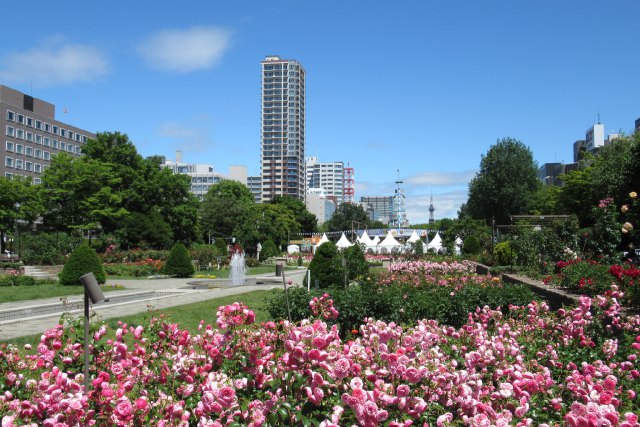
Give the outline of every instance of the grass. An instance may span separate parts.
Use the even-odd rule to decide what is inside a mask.
[[[241,302],[248,306],[256,314],[256,323],[272,320],[268,311],[266,299],[273,292],[264,290],[245,293],[238,295],[227,296],[195,303],[156,310],[152,308],[146,312],[105,320],[112,334],[119,326],[120,321],[132,326],[148,325],[151,318],[164,314],[169,322],[179,324],[181,329],[188,329],[192,334],[197,333],[197,328],[201,320],[215,327],[216,313],[219,306],[226,305],[236,302]],[[0,341],[0,344],[9,343],[19,346],[30,344],[35,347],[39,342],[42,334],[15,338],[9,341]]]
[[[18,286],[0,287],[0,303],[23,301],[32,300],[42,298],[63,297],[83,294],[84,290],[83,286],[63,286],[56,283],[45,283],[31,286]],[[114,288],[104,287],[103,291],[110,291]]]

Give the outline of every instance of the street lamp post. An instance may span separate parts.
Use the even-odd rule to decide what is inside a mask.
[[[84,288],[84,378],[85,394],[88,393],[89,381],[89,331],[90,327],[89,320],[89,299],[93,305],[94,304],[105,300],[103,293],[93,273],[91,272],[80,277],[80,281]]]
[[[20,252],[21,243],[20,245],[19,228],[18,217],[19,215],[20,203],[16,202],[14,206],[16,210],[16,217],[15,221],[16,233],[16,239],[15,239],[18,246],[18,259],[20,259],[21,251]],[[15,254],[15,250],[14,248],[14,252]]]

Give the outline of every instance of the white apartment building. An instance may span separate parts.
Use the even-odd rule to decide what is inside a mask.
[[[322,188],[327,198],[334,201],[337,206],[344,202],[344,163],[339,161],[331,162],[319,162],[317,157],[308,157],[306,160],[306,179],[307,193],[311,189]]]

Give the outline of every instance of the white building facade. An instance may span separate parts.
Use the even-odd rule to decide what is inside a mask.
[[[339,161],[331,162],[319,162],[317,157],[308,157],[306,160],[306,179],[307,193],[311,189],[320,188],[324,190],[325,196],[334,202],[338,206],[344,202],[344,163]]]

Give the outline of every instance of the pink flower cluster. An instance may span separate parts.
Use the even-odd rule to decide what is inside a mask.
[[[333,305],[333,301],[328,294],[324,293],[320,298],[313,297],[309,304],[311,311],[314,317],[318,318],[322,318],[328,320],[333,320],[337,319],[339,314]]]
[[[83,390],[81,331],[61,326],[45,332],[37,349],[0,346],[0,381],[4,384],[0,400],[2,426],[26,425],[63,426],[99,425],[222,426],[310,425],[312,420],[323,427],[384,425],[393,427],[465,425],[472,426],[639,426],[640,317],[622,318],[616,294],[589,299],[584,297],[578,306],[552,313],[546,304],[534,302],[524,307],[509,307],[509,315],[484,307],[469,314],[467,323],[459,329],[422,319],[410,328],[367,318],[355,339],[344,340],[335,325],[329,327],[322,319],[306,320],[296,324],[285,321],[238,327],[253,322],[253,313],[240,303],[220,307],[218,315],[223,333],[203,321],[196,334],[156,317],[145,327],[122,324],[111,334],[104,326],[95,332],[91,341],[91,389]],[[313,303],[322,318],[331,300],[323,296]]]
[[[217,324],[220,329],[232,329],[241,325],[249,325],[255,322],[255,315],[253,311],[248,309],[245,305],[237,302],[232,303],[234,304],[219,307],[217,313]]]

